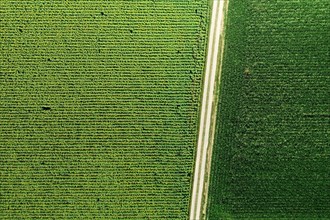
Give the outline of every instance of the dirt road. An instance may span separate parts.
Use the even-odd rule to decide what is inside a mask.
[[[190,220],[200,220],[204,218],[203,213],[203,208],[205,202],[206,202],[208,181],[208,173],[207,168],[209,168],[208,164],[210,164],[210,153],[212,149],[214,132],[214,127],[216,110],[216,106],[214,102],[217,102],[216,97],[216,78],[219,65],[219,57],[222,56],[223,47],[220,47],[220,40],[223,34],[225,7],[227,4],[227,0],[213,0],[209,34],[209,38],[204,79],[203,91],[201,109],[199,132],[196,156],[192,194],[190,206]]]

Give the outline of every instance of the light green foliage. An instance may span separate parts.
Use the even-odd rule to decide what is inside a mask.
[[[0,7],[0,171],[0,219],[66,219],[70,218],[85,219],[95,218],[116,219],[120,218],[157,219],[185,219],[188,213],[190,186],[197,129],[198,106],[204,61],[208,0],[134,1],[20,1],[0,0]]]

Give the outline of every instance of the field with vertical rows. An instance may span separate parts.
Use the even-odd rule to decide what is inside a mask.
[[[330,124],[330,62],[329,58],[330,2],[326,0],[301,0],[297,1],[277,0],[232,0],[229,4],[226,32],[226,42],[221,85],[216,144],[214,148],[208,212],[209,219],[330,219],[330,148],[329,144]]]
[[[158,1],[154,0],[74,1],[28,1],[0,0],[0,197],[0,219],[98,219],[186,219],[188,214],[194,152],[197,137],[198,111],[207,32],[208,0],[180,0]]]

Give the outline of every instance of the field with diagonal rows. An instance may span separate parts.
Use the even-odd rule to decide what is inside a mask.
[[[326,0],[289,0],[248,0],[229,0],[223,67],[220,93],[218,121],[214,150],[209,195],[208,219],[330,219],[330,149],[329,145],[330,123],[330,61],[329,56],[330,2]]]
[[[190,191],[197,135],[198,111],[203,71],[209,9],[208,0],[180,0],[158,1],[154,0],[76,1],[30,1],[0,0],[0,198],[0,219],[135,219],[186,219],[188,215]]]

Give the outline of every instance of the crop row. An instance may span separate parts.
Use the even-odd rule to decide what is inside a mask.
[[[198,105],[203,68],[208,8],[208,0],[144,1],[37,1],[1,1],[0,81],[0,198],[0,219],[52,218],[65,219],[71,218],[84,219],[100,218],[107,219],[186,219],[188,212],[191,176],[193,165],[197,127]]]

